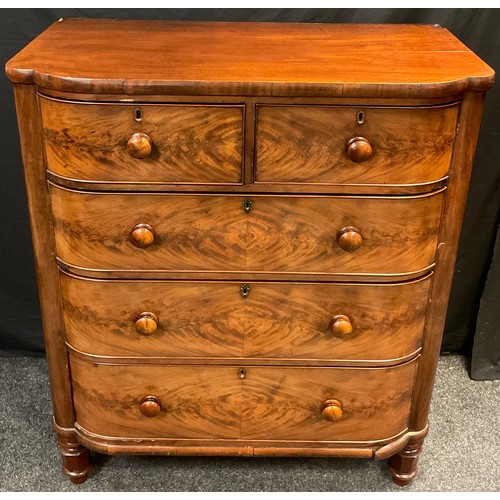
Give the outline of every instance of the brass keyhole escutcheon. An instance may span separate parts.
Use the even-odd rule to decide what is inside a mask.
[[[246,298],[248,297],[250,292],[250,288],[248,284],[242,284],[240,288],[240,294],[242,298]]]
[[[252,200],[251,200],[247,198],[242,201],[242,207],[244,212],[248,214],[249,213],[251,212],[252,208]]]
[[[238,375],[240,379],[245,379],[246,377],[246,370],[244,368],[240,368],[238,371]]]

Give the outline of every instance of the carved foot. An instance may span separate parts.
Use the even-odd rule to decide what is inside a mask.
[[[54,421],[53,426],[57,436],[58,445],[62,458],[62,467],[63,471],[74,484],[81,484],[88,478],[90,469],[90,451],[78,442],[75,435],[74,429],[68,429],[60,427]]]
[[[405,486],[411,482],[416,476],[418,472],[417,462],[422,451],[423,443],[423,438],[419,439],[411,439],[402,450],[388,459],[387,466],[394,482],[400,486]]]

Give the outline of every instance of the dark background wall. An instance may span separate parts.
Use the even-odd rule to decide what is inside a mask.
[[[232,21],[255,21],[351,23],[414,23],[437,24],[446,27],[491,66],[500,71],[500,11],[493,9],[74,9],[0,9],[0,61],[3,67],[5,62],[53,22],[62,17],[160,19]],[[25,193],[14,106],[10,81],[0,77],[0,99],[2,112],[0,120],[0,355],[42,355],[43,342],[26,205]],[[479,304],[491,258],[500,205],[500,83],[489,92],[477,152],[447,320],[443,347],[443,351],[470,353]]]

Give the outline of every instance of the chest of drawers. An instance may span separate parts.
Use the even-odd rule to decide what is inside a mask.
[[[414,478],[428,423],[429,405],[485,92],[493,84],[493,71],[447,31],[437,26],[249,24],[71,20],[56,22],[7,64],[7,74],[14,84],[54,409],[54,424],[66,474],[77,484],[89,476],[89,452],[180,455],[304,456],[385,458],[395,482],[404,485]]]

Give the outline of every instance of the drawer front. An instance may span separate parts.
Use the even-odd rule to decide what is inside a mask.
[[[436,248],[443,193],[408,198],[332,197],[252,196],[251,212],[242,210],[243,197],[234,195],[179,195],[157,194],[83,193],[51,185],[50,189],[55,228],[57,255],[68,264],[89,269],[118,270],[200,271],[240,271],[265,273],[392,274],[416,272],[432,265]]]
[[[291,182],[329,184],[413,184],[428,183],[445,177],[449,169],[456,127],[458,106],[413,109],[340,107],[328,106],[263,106],[258,106],[256,140],[256,181],[266,183],[282,183]],[[347,144],[357,137],[364,138],[372,148],[365,144],[355,140],[348,155]],[[350,160],[349,154],[354,158],[362,162]]]
[[[249,292],[246,298],[241,297],[241,282],[209,282],[90,280],[61,274],[61,280],[67,341],[75,349],[92,355],[134,357],[209,357],[286,358],[300,360],[337,360],[353,362],[379,362],[401,358],[412,354],[421,346],[430,277],[409,283],[378,285],[248,282]]]
[[[101,182],[166,183],[241,183],[242,177],[243,123],[244,107],[236,105],[201,105],[70,103],[41,97],[40,102],[45,139],[45,145],[48,170],[56,175],[72,179]]]
[[[407,425],[416,361],[390,368],[331,368],[170,366],[148,365],[104,365],[92,364],[71,356],[71,367],[76,420],[86,431],[112,437],[149,438],[228,438],[249,440],[356,441],[387,439],[403,431]],[[329,400],[338,401],[324,412],[323,408]],[[141,402],[149,397],[149,402],[141,407]]]

